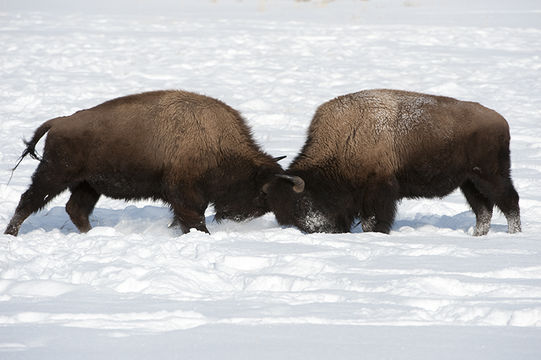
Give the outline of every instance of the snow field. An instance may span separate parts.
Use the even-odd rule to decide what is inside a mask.
[[[116,294],[120,297],[149,296],[158,301],[175,302],[182,310],[181,315],[172,310],[171,316],[152,320],[161,324],[161,329],[181,329],[204,324],[281,324],[286,323],[344,325],[444,325],[539,326],[541,318],[538,300],[541,296],[538,244],[535,240],[521,241],[522,248],[517,249],[511,236],[507,235],[485,241],[449,230],[438,231],[436,227],[418,230],[415,239],[408,230],[393,237],[377,234],[346,234],[332,237],[322,234],[306,236],[293,229],[266,228],[272,221],[271,214],[255,221],[263,225],[229,223],[213,226],[210,237],[194,231],[182,236],[166,228],[167,223],[159,219],[163,229],[157,230],[152,220],[135,219],[130,221],[145,222],[147,229],[137,234],[130,225],[98,226],[85,235],[76,234],[73,229],[35,230],[23,236],[9,239],[9,252],[3,255],[2,301],[9,302],[25,299],[63,299],[93,291]],[[32,322],[82,326],[87,322],[56,312],[16,313],[3,319],[5,323],[18,324]],[[233,300],[257,306],[258,311],[239,311],[211,316],[208,304],[228,303]],[[117,318],[124,313],[109,313],[110,319],[101,313],[84,316],[98,316],[94,323],[117,329],[125,328]],[[152,207],[137,209],[144,214],[160,213],[167,219],[167,211]],[[200,309],[193,301],[204,301],[207,305]],[[436,242],[433,235],[439,233],[440,239]],[[186,312],[189,316],[183,321],[182,315]],[[246,231],[244,224],[254,228]],[[184,309],[185,301],[191,306]],[[192,321],[196,313],[198,322]],[[151,326],[147,331],[159,329]]]

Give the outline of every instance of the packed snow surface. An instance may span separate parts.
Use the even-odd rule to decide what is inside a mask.
[[[0,228],[4,230],[38,162],[26,158],[11,177],[11,171],[24,147],[23,143],[43,121],[128,94],[157,89],[183,89],[216,97],[242,112],[264,150],[276,156],[286,155],[284,168],[301,148],[311,117],[318,105],[339,95],[372,88],[394,88],[449,96],[479,102],[503,114],[511,128],[512,178],[521,198],[523,233],[509,236],[505,218],[496,211],[488,236],[472,237],[475,218],[458,191],[443,199],[402,201],[390,235],[362,232],[360,225],[348,234],[304,234],[296,229],[280,227],[271,213],[249,222],[215,222],[212,207],[206,213],[210,235],[194,231],[184,235],[168,226],[172,216],[165,205],[148,201],[126,203],[101,197],[91,218],[92,231],[80,235],[63,209],[69,194],[62,194],[25,222],[17,238],[0,234],[0,359],[120,358],[231,359],[381,359],[537,359],[541,358],[541,19],[541,4],[537,1],[358,0],[314,1],[275,0],[261,1],[97,1],[84,5],[69,1],[6,1],[0,3]]]

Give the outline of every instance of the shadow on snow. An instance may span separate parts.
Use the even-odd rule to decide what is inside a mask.
[[[172,213],[167,207],[155,206],[149,206],[139,207],[131,205],[123,209],[115,209],[96,208],[90,218],[91,223],[93,227],[111,227],[130,233],[156,232],[161,233],[168,230],[174,237],[183,234],[179,227],[166,230],[172,221]],[[453,216],[441,215],[426,215],[418,214],[413,218],[396,220],[391,231],[404,231],[408,229],[415,231],[428,227],[471,233],[475,222],[475,216],[469,210]],[[39,212],[29,217],[22,225],[20,234],[25,234],[40,229],[47,232],[59,229],[62,234],[78,233],[77,229],[70,219],[63,206],[52,207],[49,211]],[[507,232],[507,225],[491,224],[491,232]],[[360,224],[352,228],[352,233],[363,233]],[[215,223],[214,215],[205,217],[207,224]],[[277,223],[275,228],[280,228]]]

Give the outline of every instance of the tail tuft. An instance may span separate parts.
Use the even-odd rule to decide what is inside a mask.
[[[41,158],[36,152],[36,148],[35,150],[36,143],[31,141],[28,141],[24,140],[25,145],[27,146],[26,148],[23,152],[20,158],[20,160],[21,160],[28,155],[30,155],[33,159],[37,160],[41,160]]]
[[[53,119],[44,123],[36,130],[32,139],[28,141],[24,141],[26,147],[19,158],[17,163],[11,171],[11,175],[8,184],[11,180],[13,173],[17,168],[25,157],[29,155],[34,159],[42,161],[42,159],[36,152],[35,148],[37,143],[45,134],[52,126],[52,123],[57,119]]]

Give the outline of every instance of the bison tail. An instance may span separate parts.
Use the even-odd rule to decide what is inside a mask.
[[[53,124],[54,119],[47,121],[37,128],[31,140],[27,141],[24,140],[26,147],[19,158],[17,163],[12,170],[12,174],[17,168],[25,157],[29,155],[34,159],[41,160],[41,157],[37,154],[35,149],[36,145],[41,138],[49,131]]]

